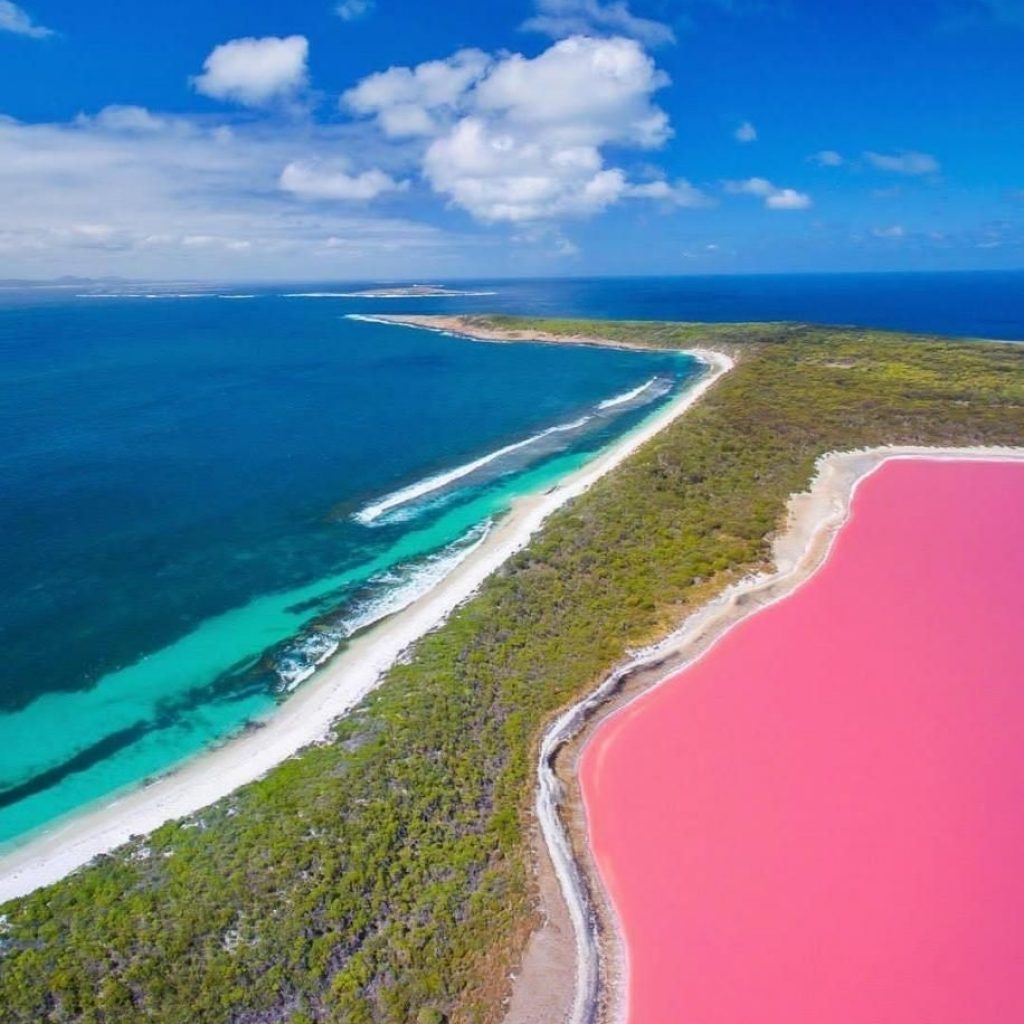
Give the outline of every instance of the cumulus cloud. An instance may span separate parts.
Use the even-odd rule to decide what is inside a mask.
[[[35,39],[47,38],[56,34],[53,30],[38,24],[34,20],[25,10],[11,0],[0,0],[0,32],[7,32]]]
[[[652,94],[669,83],[668,78],[635,41],[622,38],[602,40],[585,37],[573,37],[559,42],[533,59],[514,53],[497,62],[475,89],[473,99],[477,109],[502,120],[509,128],[523,126],[548,131],[562,143],[599,145],[614,142],[657,148],[671,135],[667,115],[649,101]]]
[[[821,167],[837,167],[841,166],[845,163],[845,159],[841,154],[834,150],[823,150],[811,155],[809,159]]]
[[[912,151],[906,151],[895,154],[884,154],[868,150],[864,155],[865,160],[872,166],[879,170],[911,176],[919,176],[935,174],[940,171],[940,164],[934,156],[928,154]]]
[[[630,10],[628,4],[619,0],[535,0],[537,14],[523,23],[523,29],[542,33],[557,39],[577,35],[615,35],[634,38],[649,46],[663,45],[676,41],[672,29],[664,23],[636,16]]]
[[[369,75],[341,96],[342,107],[358,115],[374,116],[385,135],[396,138],[434,135],[454,117],[456,109],[464,102],[468,89],[482,77],[492,63],[491,58],[480,50],[464,48],[447,59],[424,62],[414,68],[396,67]]]
[[[782,188],[765,197],[765,204],[768,209],[789,210],[800,210],[809,208],[812,204],[812,200],[808,195],[789,188]]]
[[[343,169],[334,169],[306,161],[293,161],[286,166],[279,179],[279,188],[303,199],[365,201],[371,200],[386,192],[404,189],[408,184],[396,180],[379,169],[371,169],[358,174],[352,174]]]
[[[375,0],[343,0],[335,6],[335,13],[345,21],[355,21],[367,16],[372,12],[375,6]]]
[[[411,68],[395,67],[364,79],[342,97],[343,105],[354,112],[374,117],[386,136],[422,136],[426,141],[421,172],[434,190],[481,221],[519,223],[596,213],[625,198],[656,198],[682,205],[696,205],[697,190],[688,183],[671,186],[664,182],[632,183],[623,168],[605,165],[604,147],[652,149],[663,144],[671,134],[667,115],[652,102],[652,95],[669,81],[635,39],[574,36],[557,42],[533,59],[516,53],[491,57],[475,49]]]
[[[756,141],[758,137],[757,131],[754,125],[749,121],[745,121],[737,127],[734,134],[734,138],[739,142],[744,143],[748,143]]]
[[[762,199],[766,208],[777,210],[801,210],[809,208],[813,203],[809,195],[790,188],[780,188],[767,179],[758,177],[753,177],[745,180],[725,182],[725,188],[729,193],[751,195]]]
[[[307,86],[308,40],[302,36],[296,35],[288,37],[240,38],[215,47],[204,62],[202,73],[193,79],[194,88],[204,95],[253,107],[264,106],[292,98]]]

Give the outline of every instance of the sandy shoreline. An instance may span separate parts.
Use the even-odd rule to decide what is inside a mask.
[[[88,809],[27,841],[0,858],[0,903],[56,881],[137,835],[147,834],[166,822],[195,812],[260,777],[304,747],[328,738],[333,722],[360,702],[376,686],[383,674],[410,645],[442,623],[455,608],[470,598],[488,576],[525,545],[553,512],[587,489],[692,406],[734,362],[722,353],[692,348],[685,352],[707,365],[706,374],[625,437],[545,493],[518,499],[482,544],[427,595],[355,639],[258,727],[198,756],[143,788],[135,789],[94,809]]]
[[[819,459],[809,490],[790,497],[787,526],[773,541],[774,571],[753,576],[730,587],[686,619],[677,630],[657,644],[640,651],[610,674],[599,687],[557,718],[544,735],[539,756],[535,810],[573,927],[577,966],[574,976],[559,979],[575,994],[562,1019],[573,1024],[617,1024],[626,1018],[628,960],[613,908],[609,905],[588,849],[586,815],[577,780],[577,761],[599,725],[657,686],[664,684],[708,652],[728,631],[754,613],[789,596],[826,563],[835,540],[848,517],[852,500],[860,483],[883,464],[892,459],[1023,461],[1024,448],[940,448],[894,446],[829,454]],[[540,983],[530,976],[528,950],[516,989]],[[530,1017],[510,1014],[505,1024],[526,1024]],[[558,908],[545,906],[547,918],[557,920]],[[530,1002],[517,991],[519,1005]],[[530,941],[539,941],[543,927]]]

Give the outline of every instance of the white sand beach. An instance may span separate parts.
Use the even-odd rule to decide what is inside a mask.
[[[687,352],[708,366],[705,375],[627,435],[549,491],[518,500],[480,546],[431,591],[400,612],[357,637],[258,727],[190,760],[145,787],[132,790],[102,805],[82,812],[29,839],[0,858],[0,903],[54,882],[137,835],[147,834],[167,821],[187,816],[257,779],[304,747],[329,737],[332,723],[360,702],[377,685],[386,669],[415,641],[442,623],[456,607],[471,597],[485,579],[524,545],[554,511],[587,489],[690,408],[734,363],[727,355],[702,349],[691,349]]]

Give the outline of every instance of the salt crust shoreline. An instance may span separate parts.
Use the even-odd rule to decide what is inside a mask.
[[[519,498],[478,549],[425,596],[355,639],[257,727],[187,761],[145,787],[133,789],[101,805],[88,808],[27,840],[0,856],[0,904],[54,882],[136,836],[147,834],[166,822],[192,814],[259,778],[306,746],[329,739],[334,721],[349,711],[377,686],[387,670],[422,636],[441,625],[456,608],[473,596],[485,579],[525,545],[554,511],[586,490],[691,407],[734,363],[720,352],[695,348],[684,351],[708,367],[700,379],[626,436],[545,493]],[[495,340],[462,331],[460,335],[475,340]]]
[[[581,755],[601,724],[653,689],[668,682],[705,655],[726,634],[750,616],[792,594],[826,563],[837,537],[847,520],[858,485],[887,462],[894,460],[1024,462],[1024,448],[889,446],[829,453],[819,458],[809,490],[790,497],[786,527],[773,541],[774,570],[740,580],[685,619],[678,629],[656,644],[635,652],[593,691],[560,715],[547,729],[540,744],[535,812],[573,927],[577,963],[575,978],[560,979],[573,989],[572,1004],[563,1018],[564,1024],[623,1024],[628,1014],[628,955],[619,925],[587,847],[586,809],[579,790],[577,768]],[[568,793],[555,764],[560,753],[567,754],[571,762],[560,774],[572,776]],[[522,988],[532,984],[530,972],[523,970],[516,983]],[[637,674],[647,677],[639,686],[623,689]],[[564,818],[575,818],[583,827],[567,827]],[[506,1018],[506,1024],[526,1024],[516,1016]],[[556,918],[558,908],[546,907],[548,918]],[[532,1000],[517,992],[521,1006]]]

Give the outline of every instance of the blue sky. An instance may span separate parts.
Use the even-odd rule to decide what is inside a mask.
[[[299,279],[1004,268],[1024,266],[1024,0],[631,0],[501,0],[431,4],[409,0],[188,0],[130,5],[118,0],[0,0],[0,278],[76,274],[164,278]]]

